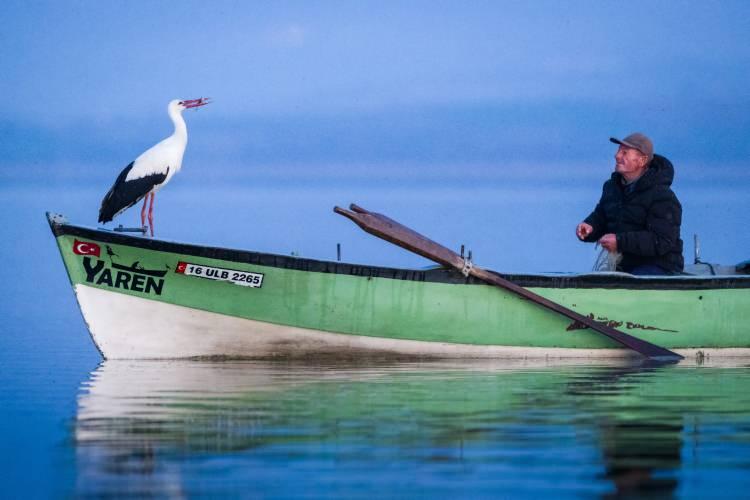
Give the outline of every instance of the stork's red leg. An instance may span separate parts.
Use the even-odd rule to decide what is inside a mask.
[[[149,207],[148,216],[149,223],[150,227],[150,231],[152,238],[154,235],[153,214],[153,210],[155,195],[152,191],[151,195],[151,199]]]
[[[144,201],[143,206],[141,212],[141,227],[145,226],[146,214],[146,209],[148,200],[151,193],[147,193],[145,197],[144,196]]]

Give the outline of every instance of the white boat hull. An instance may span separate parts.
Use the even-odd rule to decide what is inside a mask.
[[[263,359],[272,358],[309,358],[327,356],[346,358],[366,356],[375,357],[509,358],[622,358],[639,356],[634,352],[623,349],[584,349],[501,346],[487,346],[381,338],[326,332],[235,317],[142,298],[79,284],[75,288],[76,297],[95,344],[106,359],[239,358]],[[743,348],[725,349],[678,349],[679,353],[687,357],[736,356],[750,356],[750,349]]]

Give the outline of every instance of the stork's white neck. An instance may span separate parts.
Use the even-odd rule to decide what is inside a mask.
[[[175,107],[169,109],[169,115],[174,125],[174,130],[173,137],[178,140],[182,142],[187,143],[187,131],[186,124],[182,115],[182,111]]]

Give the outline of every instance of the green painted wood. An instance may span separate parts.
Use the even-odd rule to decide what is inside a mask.
[[[437,263],[452,267],[466,275],[475,277],[486,283],[509,291],[546,309],[562,315],[601,334],[647,358],[664,362],[674,362],[684,358],[680,355],[660,346],[620,331],[607,322],[585,316],[561,304],[530,291],[502,277],[498,274],[473,265],[470,259],[464,259],[456,253],[409,228],[382,214],[370,212],[352,203],[350,212],[335,206],[334,211],[349,218],[367,232],[427,258]]]
[[[114,287],[106,283],[88,282],[84,260],[99,261],[112,268],[105,251],[106,242],[99,241],[102,251],[99,259],[77,255],[73,252],[74,236],[61,235],[57,242],[72,284],[82,284],[168,303],[244,318],[338,333],[386,338],[482,345],[537,347],[607,348],[618,346],[614,342],[504,290],[492,286],[440,283],[355,276],[269,267],[140,248],[123,244],[108,244],[117,256],[115,261],[130,265],[135,262],[147,269],[168,269],[159,294]],[[613,322],[611,326],[671,349],[695,347],[750,347],[750,289],[654,290],[569,288],[531,288],[534,292],[584,315],[593,315],[595,319]],[[180,260],[199,264],[265,274],[262,288],[241,287],[230,283],[185,276],[174,272]]]

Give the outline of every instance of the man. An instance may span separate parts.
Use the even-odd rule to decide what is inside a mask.
[[[576,233],[579,239],[586,242],[599,242],[609,253],[620,253],[622,257],[616,270],[638,275],[659,275],[680,273],[683,268],[682,243],[680,232],[682,210],[680,202],[670,188],[674,174],[674,169],[670,161],[664,157],[653,153],[653,145],[650,139],[641,133],[634,133],[621,140],[610,138],[611,142],[620,145],[615,157],[615,171],[604,184],[601,199],[592,213],[577,226]]]

